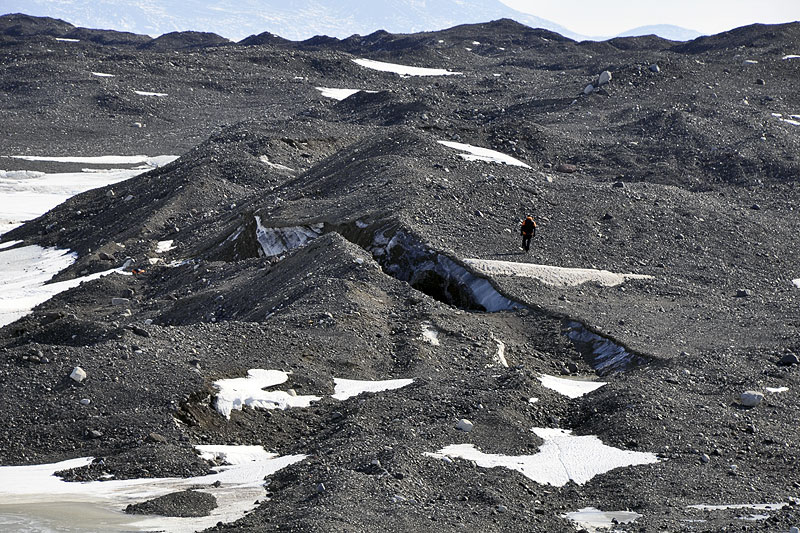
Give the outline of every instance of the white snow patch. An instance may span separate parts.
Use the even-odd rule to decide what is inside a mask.
[[[781,120],[781,121],[792,125],[799,126],[800,126],[800,120],[788,119],[778,119]]]
[[[619,285],[630,279],[654,279],[648,275],[615,273],[603,270],[559,267],[555,266],[471,258],[463,260],[464,262],[482,274],[492,276],[506,276],[532,278],[546,285],[562,287],[570,287],[589,282],[595,282],[606,287],[611,287]]]
[[[272,257],[280,255],[288,251],[304,246],[310,241],[320,236],[325,225],[320,223],[309,226],[301,226],[277,228],[267,228],[262,225],[261,220],[259,216],[254,216],[257,224],[256,235],[262,251],[265,256]]]
[[[398,389],[404,387],[413,383],[414,379],[400,379],[377,381],[368,381],[334,378],[335,390],[332,398],[339,400],[345,400],[363,393],[370,392],[379,392]]]
[[[218,391],[215,406],[216,410],[228,419],[233,410],[242,410],[244,406],[260,409],[286,409],[296,407],[308,407],[311,402],[321,400],[319,396],[294,396],[285,391],[266,391],[262,389],[281,384],[288,380],[288,374],[282,371],[272,370],[250,369],[247,377],[218,380],[214,384]]]
[[[478,41],[474,41],[473,40],[472,45],[476,45],[475,46],[482,44]]]
[[[796,59],[800,59],[800,55],[787,55],[782,58],[783,60]]]
[[[542,374],[539,379],[543,386],[570,398],[574,399],[592,392],[607,384],[607,382],[600,382],[561,378],[552,375]]]
[[[151,92],[145,91],[134,90],[132,91],[138,95],[145,96],[161,97],[165,97],[169,95],[166,93]]]
[[[159,241],[157,244],[156,253],[165,253],[175,249],[174,240],[166,240],[164,241]]]
[[[730,510],[747,509],[762,510],[773,511],[782,509],[784,507],[789,506],[789,503],[767,503],[765,504],[727,504],[717,505],[703,504],[689,505],[688,508],[706,511]]]
[[[534,404],[539,402],[539,398],[533,397],[531,398],[529,398],[528,401],[529,404]]]
[[[792,280],[792,284],[797,288],[800,288],[800,278]]]
[[[351,60],[360,66],[378,71],[395,73],[401,76],[438,76],[461,75],[464,73],[458,72],[454,72],[444,69],[428,68],[409,66],[383,62],[367,59],[360,58]]]
[[[16,240],[12,241],[9,241],[4,243],[0,243],[0,250],[8,248],[15,246],[15,245],[24,242],[21,240]]]
[[[316,87],[317,90],[320,91],[323,97],[335,99],[340,101],[345,99],[354,94],[360,92],[360,89],[331,88],[325,87]]]
[[[65,482],[53,474],[58,471],[90,465],[93,459],[89,457],[42,465],[0,467],[0,513],[14,515],[29,513],[23,523],[28,525],[51,522],[58,526],[53,530],[60,530],[65,525],[64,518],[69,516],[69,526],[77,527],[86,522],[86,531],[93,531],[166,531],[172,533],[194,532],[212,527],[219,522],[227,523],[237,520],[256,507],[254,502],[265,497],[264,478],[290,465],[306,459],[304,454],[280,457],[252,447],[212,446],[197,446],[202,457],[226,462],[227,466],[214,467],[214,474],[189,478],[158,478],[123,480],[111,480],[79,483]],[[217,499],[218,507],[207,517],[178,518],[128,515],[123,513],[125,506],[186,489],[193,489],[212,494]],[[63,515],[48,514],[47,508],[55,501],[65,505]],[[87,510],[91,518],[82,516]]]
[[[30,313],[34,307],[46,301],[56,294],[77,286],[86,281],[90,281],[112,273],[123,273],[121,269],[112,269],[69,280],[47,284],[55,275],[75,262],[77,254],[65,250],[53,248],[44,248],[37,245],[23,247],[0,251],[0,327],[7,325]]]
[[[115,75],[107,73],[97,72],[91,72],[92,75],[99,77],[115,77]]]
[[[626,524],[631,523],[644,515],[629,511],[602,511],[593,507],[586,507],[575,512],[574,511],[561,516],[573,522],[580,528],[593,532],[599,529],[609,529],[618,524]]]
[[[586,483],[597,475],[622,467],[655,463],[659,459],[651,453],[622,450],[604,445],[597,436],[573,436],[569,430],[545,428],[533,428],[532,431],[544,441],[536,455],[511,456],[484,453],[478,450],[471,444],[450,445],[436,453],[426,453],[425,455],[442,459],[446,457],[474,461],[478,466],[486,468],[502,467],[517,471],[537,483],[560,487],[572,481],[579,485]]]
[[[450,148],[467,153],[459,154],[464,160],[471,161],[481,161],[494,163],[505,164],[512,166],[517,166],[525,168],[531,168],[530,166],[510,156],[496,151],[467,144],[449,141],[441,141],[440,139],[439,143]]]
[[[766,387],[765,389],[767,392],[775,394],[780,393],[788,392],[789,388],[784,386],[782,387]]]
[[[422,340],[434,346],[439,346],[440,342],[438,337],[439,331],[430,324],[424,323],[422,326]]]
[[[177,159],[180,156],[172,155],[150,156],[144,155],[122,156],[113,155],[99,156],[38,156],[16,155],[8,157],[30,161],[73,163],[104,165],[124,165],[143,164],[153,168],[163,166]]]
[[[264,163],[270,167],[277,170],[281,170],[291,172],[295,172],[295,170],[289,167],[280,164],[274,163],[269,160],[268,156],[263,155],[258,159],[263,163]]]
[[[55,38],[56,41],[65,42],[76,43],[81,41],[79,39],[63,38]]]

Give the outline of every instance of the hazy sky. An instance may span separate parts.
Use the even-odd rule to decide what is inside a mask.
[[[519,11],[532,14],[559,24],[577,33],[589,36],[614,35],[639,26],[658,24],[671,24],[709,34],[717,33],[752,23],[780,23],[800,20],[800,0],[574,0],[500,0],[505,4]]]

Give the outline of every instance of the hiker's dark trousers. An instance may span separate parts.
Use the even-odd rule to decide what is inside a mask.
[[[522,237],[522,247],[523,247],[525,251],[529,251],[530,247],[530,243],[532,236],[531,234],[523,234]]]

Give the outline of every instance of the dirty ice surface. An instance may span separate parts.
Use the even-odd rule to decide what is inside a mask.
[[[604,511],[591,507],[586,507],[574,512],[568,513],[562,516],[573,522],[580,528],[593,532],[599,529],[609,529],[618,524],[626,524],[631,523],[644,515],[629,511]]]
[[[434,346],[439,346],[440,342],[438,337],[439,333],[437,329],[432,326],[433,325],[426,323],[422,323],[422,340]]]
[[[596,436],[573,436],[569,430],[546,428],[533,428],[532,431],[544,441],[536,455],[510,456],[498,454],[487,454],[478,450],[471,444],[450,445],[436,453],[428,453],[424,455],[440,458],[460,458],[474,462],[480,467],[489,468],[502,467],[517,471],[537,483],[561,487],[571,481],[581,485],[587,482],[597,475],[619,468],[658,462],[658,458],[651,453],[622,450],[604,445]]]
[[[497,346],[497,350],[494,357],[495,361],[504,367],[509,367],[508,363],[505,357],[505,353],[506,345],[500,340],[493,337],[493,339]]]
[[[286,391],[266,391],[262,389],[282,384],[288,380],[288,374],[282,371],[272,370],[250,369],[247,377],[217,380],[214,384],[218,391],[215,406],[216,410],[228,419],[233,410],[242,410],[244,406],[260,409],[285,409],[297,407],[308,407],[312,401],[319,401],[322,397],[309,395],[303,396],[293,395]]]
[[[367,59],[360,58],[351,60],[360,66],[378,71],[395,73],[401,76],[436,76],[461,75],[464,73],[458,72],[454,72],[444,69],[416,67],[383,62]]]
[[[404,387],[413,383],[414,379],[401,379],[377,381],[368,381],[334,378],[335,390],[332,398],[339,400],[345,400],[363,393],[370,392],[379,392],[398,389]]]
[[[147,171],[175,160],[178,156],[159,156],[155,157],[139,156],[67,157],[20,156],[2,157],[3,163],[15,158],[35,162],[78,163],[83,164],[114,165],[143,164],[139,167],[128,169],[85,170],[84,172],[46,173],[27,170],[0,170],[0,235],[11,230],[25,222],[41,215],[75,195],[89,190],[126,180]]]
[[[43,465],[0,467],[0,525],[4,525],[4,531],[126,531],[166,531],[172,533],[194,532],[212,527],[219,522],[233,522],[256,507],[255,502],[265,496],[264,478],[285,467],[305,459],[304,455],[278,457],[256,446],[198,446],[201,457],[223,463],[228,466],[214,467],[214,474],[189,478],[159,478],[103,481],[80,483],[66,482],[53,475],[57,471],[91,465],[93,458],[83,458]],[[178,518],[129,515],[123,513],[125,506],[191,488],[210,493],[217,499],[218,507],[207,517]],[[55,511],[51,508],[54,502],[62,506]]]
[[[503,153],[488,149],[474,146],[467,144],[449,141],[441,141],[440,139],[439,143],[450,148],[461,151],[466,153],[459,154],[465,161],[480,161],[504,164],[526,168],[531,168],[530,166],[514,158]]]
[[[53,248],[44,248],[37,245],[15,248],[0,250],[0,327],[7,325],[30,313],[34,307],[46,301],[56,294],[77,286],[85,281],[90,281],[115,272],[122,273],[121,269],[112,269],[69,280],[49,284],[45,284],[62,270],[70,266],[77,258],[77,254],[65,250]]]
[[[471,258],[463,261],[480,273],[491,276],[505,276],[533,278],[546,285],[563,287],[574,286],[589,282],[594,282],[607,287],[617,286],[631,279],[652,279],[652,276],[635,274],[623,274],[615,273],[604,270],[559,267],[555,266]]]
[[[264,155],[258,159],[263,163],[264,163],[271,168],[278,170],[288,171],[293,173],[295,170],[289,167],[276,163],[271,162],[268,156]]]
[[[538,378],[544,387],[554,390],[558,393],[573,399],[580,397],[596,390],[607,384],[606,382],[586,381],[582,380],[561,378],[545,374],[543,374]]]
[[[324,228],[322,223],[315,224],[308,226],[298,226],[292,227],[270,228],[263,226],[260,216],[254,216],[257,226],[256,233],[259,244],[264,255],[268,257],[274,257],[303,246],[308,242],[320,236]]]

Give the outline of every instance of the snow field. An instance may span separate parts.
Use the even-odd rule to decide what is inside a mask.
[[[590,393],[608,384],[607,382],[602,382],[588,381],[573,379],[561,378],[554,376],[545,374],[541,374],[539,378],[542,386],[546,387],[572,399],[575,399]]]
[[[474,146],[467,144],[449,141],[437,141],[438,143],[453,149],[461,151],[466,153],[459,154],[465,161],[481,161],[521,167],[530,169],[530,166],[514,158],[503,153],[488,149]]]
[[[427,68],[402,65],[377,61],[368,59],[359,58],[352,61],[362,67],[384,72],[394,73],[404,77],[411,76],[442,76],[461,75],[464,73],[458,72],[453,72],[445,69]]]

